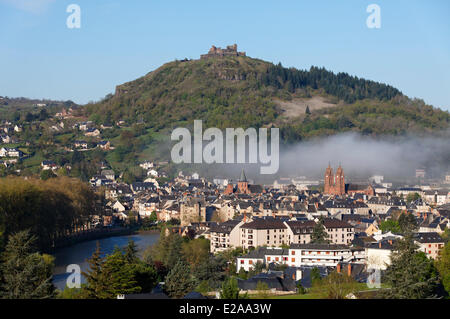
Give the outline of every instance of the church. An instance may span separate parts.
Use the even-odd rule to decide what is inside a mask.
[[[224,192],[224,194],[228,195],[231,194],[259,194],[264,192],[264,190],[261,185],[252,185],[248,183],[247,178],[243,169],[242,170],[239,180],[238,178],[237,186],[232,183],[229,183],[226,188]]]
[[[345,184],[345,177],[343,169],[340,164],[335,174],[333,174],[333,170],[330,165],[326,169],[325,173],[324,184],[324,194],[330,195],[341,196],[345,194],[349,195],[360,194],[371,196],[374,196],[375,194],[374,188],[369,184]]]

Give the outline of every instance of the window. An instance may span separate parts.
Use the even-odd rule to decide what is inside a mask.
[[[244,264],[244,260],[241,260],[240,263],[243,264]]]
[[[279,257],[276,257],[275,260],[278,261],[279,261]]]
[[[252,265],[253,263],[253,261],[251,260],[249,260],[249,264]]]
[[[291,252],[291,255],[295,255],[295,251],[293,249]]]
[[[267,260],[270,261],[271,261],[271,257],[267,257]]]
[[[291,261],[294,262],[295,262],[295,258],[292,258]]]

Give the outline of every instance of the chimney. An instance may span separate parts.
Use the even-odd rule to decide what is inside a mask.
[[[388,241],[391,246],[393,245],[393,244],[392,240],[390,240]]]
[[[348,276],[351,276],[352,268],[351,264],[348,264]]]
[[[243,220],[245,224],[247,220],[247,217],[245,213],[244,214]]]
[[[339,262],[337,265],[337,272],[340,273],[341,271],[341,265]]]

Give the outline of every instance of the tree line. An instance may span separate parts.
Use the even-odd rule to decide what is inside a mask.
[[[90,186],[76,179],[65,177],[54,178],[46,181],[31,178],[27,179],[15,177],[0,178],[0,253],[9,236],[24,230],[29,230],[32,235],[36,236],[36,246],[41,251],[49,251],[53,246],[55,240],[72,232],[77,228],[87,224],[91,215],[101,214],[100,195],[95,193]]]
[[[340,73],[336,74],[323,68],[312,66],[309,71],[292,68],[286,68],[279,64],[269,66],[261,81],[265,86],[272,86],[278,89],[287,89],[290,93],[294,93],[296,89],[300,89],[309,87],[313,89],[323,88],[326,93],[337,97],[348,103],[353,103],[358,100],[369,99],[389,100],[402,93],[397,89],[392,86],[352,76],[346,73]]]

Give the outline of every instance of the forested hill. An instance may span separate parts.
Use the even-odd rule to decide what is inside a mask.
[[[428,132],[448,128],[450,117],[449,113],[432,107],[419,100],[412,100],[402,94],[399,90],[388,85],[351,76],[345,73],[336,74],[323,68],[312,67],[308,70],[298,70],[247,57],[216,57],[207,59],[175,61],[168,63],[140,78],[117,87],[114,95],[109,95],[99,103],[86,105],[84,111],[86,115],[96,122],[109,124],[119,120],[125,120],[128,124],[143,123],[148,130],[158,131],[184,125],[191,125],[194,119],[202,119],[207,127],[249,127],[276,126],[281,128],[282,136],[285,141],[295,141],[312,136],[333,134],[346,131],[356,131],[371,135],[390,134],[403,134],[407,132]]]

